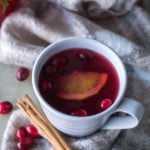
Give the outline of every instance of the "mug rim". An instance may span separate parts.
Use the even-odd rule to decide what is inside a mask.
[[[45,48],[44,49],[39,55],[35,61],[32,72],[32,84],[34,92],[37,98],[40,103],[40,105],[42,105],[48,109],[46,110],[49,110],[54,113],[57,113],[57,115],[68,118],[72,120],[77,120],[81,119],[83,120],[97,118],[99,116],[105,116],[103,115],[108,114],[114,110],[118,105],[121,101],[124,95],[126,89],[127,83],[127,75],[124,63],[122,61],[116,52],[111,48],[105,44],[94,39],[83,37],[71,37],[60,40],[59,40],[49,45]],[[122,92],[119,98],[118,97],[119,94],[117,94],[117,96],[113,104],[107,109],[101,112],[97,113],[93,115],[87,116],[81,117],[83,116],[74,116],[67,114],[64,113],[60,111],[53,107],[45,101],[42,95],[41,95],[39,90],[38,87],[38,81],[36,81],[37,72],[38,70],[38,66],[41,65],[41,63],[40,61],[46,52],[50,50],[49,49],[59,43],[62,42],[62,43],[69,40],[78,40],[81,39],[91,40],[100,44],[107,48],[109,51],[113,52],[113,55],[118,58],[119,62],[123,68],[124,74],[125,79],[124,84]],[[113,64],[112,61],[111,62],[109,58],[108,60]],[[45,61],[42,65],[44,65]],[[117,73],[118,75],[118,71],[116,71]],[[89,49],[90,51],[90,48]],[[119,90],[120,92],[120,89]]]

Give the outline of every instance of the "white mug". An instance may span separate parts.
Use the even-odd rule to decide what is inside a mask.
[[[73,136],[78,136],[76,137],[86,136],[93,133],[99,129],[126,129],[133,128],[137,126],[141,120],[144,112],[144,109],[141,103],[132,99],[128,98],[124,98],[124,94],[126,89],[127,81],[127,77],[125,68],[122,62],[116,53],[112,49],[105,45],[95,40],[87,38],[81,37],[74,37],[72,38],[68,38],[54,43],[50,45],[46,48],[43,51],[39,56],[36,61],[33,68],[32,79],[33,88],[36,95],[40,103],[43,110],[49,121],[53,124],[55,128],[64,133]],[[112,63],[116,70],[119,78],[119,90],[116,98],[113,104],[109,108],[104,111],[94,115],[90,116],[80,117],[68,115],[61,112],[57,110],[48,104],[41,95],[39,91],[38,83],[40,71],[42,67],[48,59],[53,55],[66,49],[70,49],[72,48],[85,48],[99,53],[108,59]],[[116,116],[111,116],[117,112],[122,112],[128,115]]]

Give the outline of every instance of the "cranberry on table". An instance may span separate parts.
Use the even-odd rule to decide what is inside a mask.
[[[40,136],[38,132],[38,131],[35,126],[31,125],[28,125],[26,128],[27,131],[30,136],[35,137],[39,137]]]
[[[18,142],[17,145],[18,150],[29,150],[29,148],[28,148],[24,145],[22,143]]]
[[[7,114],[11,111],[13,107],[11,103],[8,101],[2,101],[4,102],[0,102],[0,114]]]
[[[28,150],[30,148],[34,145],[34,138],[33,138],[29,136],[24,138],[23,138],[19,140],[18,145],[17,144],[18,149],[25,149],[26,147],[26,150]],[[28,149],[27,149],[27,148],[28,148]]]
[[[106,110],[108,108],[112,105],[112,100],[110,99],[105,99],[101,101],[100,106],[102,110]]]
[[[21,67],[17,70],[16,77],[19,81],[23,81],[27,79],[29,76],[29,70],[28,69],[24,67]]]
[[[16,136],[18,139],[22,139],[28,136],[28,135],[27,131],[25,127],[21,127],[17,130],[16,135]]]
[[[77,109],[73,111],[72,110],[71,115],[76,116],[82,116],[80,117],[84,116],[87,116],[88,115],[86,111],[87,110],[81,109]]]
[[[29,149],[33,147],[35,142],[34,140],[39,137],[40,137],[40,136],[37,129],[36,128],[36,127],[31,124],[26,127],[19,127],[17,131],[16,132],[16,136],[18,140],[17,146],[18,150],[31,150]]]

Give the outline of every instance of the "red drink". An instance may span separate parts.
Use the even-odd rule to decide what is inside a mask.
[[[73,49],[65,50],[56,54],[49,58],[43,66],[40,73],[39,80],[39,89],[41,94],[48,104],[49,104],[56,109],[64,113],[72,115],[77,114],[85,116],[93,115],[103,111],[106,109],[101,108],[101,102],[106,99],[107,99],[105,106],[107,106],[107,101],[111,104],[108,100],[109,99],[110,99],[112,103],[113,103],[117,96],[119,88],[119,82],[117,73],[113,65],[103,56],[97,53],[87,49],[75,48]],[[67,100],[57,95],[56,93],[58,85],[58,78],[65,75],[71,74],[73,72],[77,72],[81,72],[81,73],[85,72],[89,72],[106,73],[108,77],[106,84],[104,86],[101,90],[94,95],[90,96],[83,100],[77,100],[73,99],[71,100]]]

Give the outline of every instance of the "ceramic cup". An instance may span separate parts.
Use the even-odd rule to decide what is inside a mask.
[[[141,103],[130,98],[124,98],[124,94],[126,89],[127,79],[126,71],[124,66],[122,62],[116,53],[112,49],[105,45],[95,40],[87,38],[79,37],[74,37],[72,38],[68,38],[57,42],[52,44],[46,48],[42,52],[37,59],[34,65],[32,77],[32,82],[34,91],[38,99],[45,114],[49,120],[57,129],[66,134],[79,137],[88,135],[94,132],[99,129],[126,129],[133,128],[137,126],[141,120],[143,115],[144,109]],[[73,116],[65,114],[57,110],[48,104],[41,95],[39,91],[38,82],[40,71],[42,67],[47,60],[49,58],[53,55],[57,53],[66,49],[70,49],[71,48],[86,48],[101,54],[105,57],[112,63],[116,70],[119,78],[119,89],[118,94],[114,102],[111,107],[104,111],[95,115],[82,117]],[[122,112],[126,114],[121,116],[113,115],[117,112]]]

